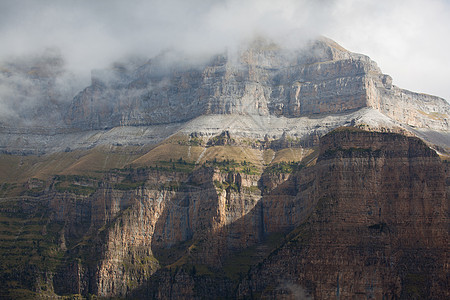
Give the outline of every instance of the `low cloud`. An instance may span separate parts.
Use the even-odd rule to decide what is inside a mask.
[[[61,119],[60,112],[60,107],[68,104],[73,98],[83,87],[84,82],[80,81],[77,76],[66,69],[64,60],[59,50],[55,49],[45,49],[44,51],[31,55],[15,57],[11,57],[7,62],[3,62],[0,66],[0,123],[12,123],[17,126],[28,125],[34,125],[26,123],[35,120],[45,121],[44,123],[55,122]]]
[[[412,90],[434,94],[450,99],[450,89],[446,78],[450,63],[446,53],[450,42],[447,37],[450,27],[450,4],[443,0],[401,0],[397,1],[341,0],[250,0],[244,1],[232,0],[148,1],[140,0],[120,1],[116,0],[82,1],[19,0],[0,2],[0,59],[7,60],[13,55],[29,55],[50,47],[58,47],[66,60],[66,68],[88,79],[91,69],[108,67],[113,61],[121,60],[131,55],[149,57],[155,56],[165,49],[178,49],[190,55],[205,56],[228,49],[238,48],[242,42],[259,35],[268,37],[287,46],[296,47],[309,38],[319,35],[329,36],[351,51],[367,54],[378,63],[384,72],[393,76],[395,84]]]
[[[394,84],[413,91],[428,93],[442,97],[450,102],[450,85],[448,85],[448,71],[450,67],[450,60],[447,53],[450,41],[447,37],[450,30],[450,2],[443,0],[403,0],[395,1],[344,0],[334,1],[335,6],[331,17],[332,21],[324,33],[338,42],[351,51],[363,53],[369,56],[378,63],[384,73],[390,74],[394,79]]]

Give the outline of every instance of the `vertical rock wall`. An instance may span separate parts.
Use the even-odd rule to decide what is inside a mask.
[[[241,286],[241,296],[250,294],[273,298],[292,291],[286,290],[285,283],[291,283],[305,290],[316,299],[335,298],[349,298],[359,295],[366,298],[398,298],[407,299],[418,298],[443,299],[448,297],[448,251],[448,200],[445,169],[437,156],[419,140],[397,135],[387,135],[371,133],[343,132],[326,136],[321,145],[321,155],[315,169],[318,202],[312,214],[292,234],[293,238],[261,264],[253,269],[250,276]]]

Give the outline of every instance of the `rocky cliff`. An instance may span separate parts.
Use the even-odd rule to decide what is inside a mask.
[[[164,123],[182,122],[206,114],[239,114],[284,116],[290,118],[318,114],[338,113],[368,107],[376,109],[397,121],[416,126],[448,131],[449,106],[443,99],[404,91],[392,85],[392,78],[382,73],[375,63],[366,56],[349,52],[332,41],[323,38],[309,44],[299,51],[288,50],[264,40],[257,40],[246,49],[237,54],[231,53],[220,55],[201,65],[193,65],[179,57],[174,60],[173,55],[167,53],[153,59],[136,70],[116,67],[108,71],[93,73],[92,85],[76,96],[66,117],[66,121],[73,126],[88,129],[108,128],[123,125],[148,125]],[[434,115],[430,121],[426,114]]]
[[[292,232],[289,240],[249,273],[249,277],[240,286],[240,295],[258,295],[275,298],[294,291],[285,285],[301,288],[316,299],[363,297],[376,299],[411,298],[443,299],[448,297],[448,270],[446,266],[449,258],[446,253],[448,234],[448,196],[446,192],[445,169],[434,153],[417,140],[394,135],[385,135],[344,131],[327,135],[321,143],[321,153],[315,167],[316,205],[311,213],[297,229]]]
[[[0,126],[0,149],[4,153],[39,154],[90,148],[100,145],[141,145],[157,144],[177,132],[214,135],[229,129],[236,135],[263,138],[266,134],[277,139],[286,131],[301,138],[313,135],[322,135],[337,127],[350,124],[364,126],[373,130],[397,132],[418,136],[443,153],[450,152],[449,120],[450,106],[446,101],[438,97],[406,91],[393,85],[391,77],[384,74],[369,57],[348,51],[329,39],[321,38],[305,45],[299,49],[287,49],[263,39],[256,40],[235,52],[226,52],[212,57],[195,60],[175,51],[167,51],[145,62],[141,60],[113,64],[109,69],[92,71],[91,85],[81,90],[79,82],[66,70],[61,55],[52,52],[30,61],[16,61],[1,65],[0,76],[6,106]]]
[[[349,52],[332,41],[322,38],[296,51],[259,39],[235,53],[224,53],[196,63],[170,50],[146,62],[114,64],[109,70],[93,71],[91,84],[73,97],[61,78],[70,78],[61,59],[55,53],[25,63],[15,62],[0,70],[0,84],[13,91],[28,104],[14,110],[18,115],[8,114],[0,126],[0,266],[0,298],[95,297],[184,299],[217,298],[305,298],[448,299],[448,206],[450,194],[448,156],[450,152],[449,105],[441,98],[401,90],[366,56]],[[12,125],[17,117],[24,122]]]
[[[273,164],[261,173],[249,162],[209,161],[197,166],[181,159],[152,167],[111,171],[99,179],[76,176],[58,176],[41,188],[43,194],[32,199],[24,197],[2,201],[3,234],[2,243],[2,278],[6,285],[5,295],[16,295],[15,287],[32,291],[38,295],[89,295],[129,297],[186,298],[218,297],[235,298],[277,298],[301,292],[316,299],[353,296],[410,299],[415,297],[441,299],[448,297],[448,169],[435,152],[418,139],[396,134],[367,132],[355,129],[343,129],[332,132],[321,139],[316,165],[308,164],[315,156],[306,156],[302,161]],[[25,269],[11,270],[16,263]]]

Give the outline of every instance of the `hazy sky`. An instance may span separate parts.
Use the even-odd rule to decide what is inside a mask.
[[[324,35],[336,41],[349,50],[368,55],[377,62],[383,72],[392,76],[396,85],[415,91],[433,94],[450,100],[450,60],[448,55],[450,43],[450,1],[442,0],[245,0],[120,0],[0,0],[0,58],[12,55],[30,54],[48,47],[58,47],[66,58],[69,68],[88,75],[91,68],[100,68],[129,54],[138,54],[150,57],[169,47],[180,48],[193,54],[203,54],[218,51],[238,45],[242,41],[258,34],[294,46],[314,35]]]

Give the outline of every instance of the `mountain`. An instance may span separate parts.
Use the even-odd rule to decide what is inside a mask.
[[[449,297],[448,205],[449,201],[450,105],[442,98],[403,90],[393,85],[391,77],[384,74],[369,57],[350,52],[327,38],[319,38],[298,49],[289,49],[260,38],[233,53],[229,52],[194,60],[171,49],[149,60],[115,63],[110,69],[93,71],[91,85],[77,90],[76,79],[66,70],[59,53],[51,52],[31,60],[7,62],[2,65],[0,83],[8,110],[4,110],[0,130],[0,233],[0,277],[3,283],[0,293],[2,298],[59,297],[94,297],[185,299],[190,298],[308,298],[444,299]],[[27,105],[14,106],[21,101]]]
[[[271,136],[278,138],[286,131],[301,137],[316,133],[321,135],[348,122],[376,129],[410,133],[441,147],[440,151],[448,152],[449,106],[445,99],[406,91],[392,85],[392,78],[381,73],[375,62],[366,56],[349,52],[329,39],[321,38],[297,50],[288,50],[262,39],[256,40],[238,53],[220,54],[209,59],[193,60],[175,51],[167,51],[141,65],[135,62],[115,63],[110,69],[92,71],[92,84],[68,100],[74,89],[69,87],[73,77],[63,68],[62,58],[52,52],[34,61],[15,63],[15,74],[10,62],[5,84],[19,95],[41,99],[40,104],[27,105],[19,109],[19,117],[2,123],[2,146],[5,153],[47,153],[61,151],[62,144],[72,149],[85,149],[99,144],[110,145],[116,141],[123,145],[145,145],[158,143],[178,131],[185,133],[216,134],[222,130],[230,130],[239,135],[250,135],[255,138],[263,138],[268,129]],[[243,116],[244,127],[233,124],[236,115]],[[19,85],[15,82],[32,82],[31,86]],[[329,115],[327,122],[321,120]]]

